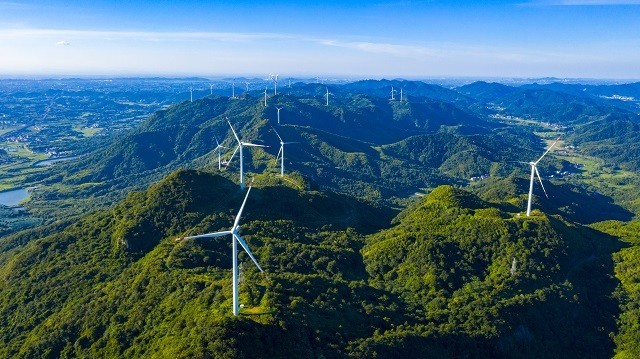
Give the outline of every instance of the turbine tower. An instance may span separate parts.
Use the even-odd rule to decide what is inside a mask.
[[[393,87],[392,85],[391,90],[391,95],[390,100],[393,100],[391,101],[395,100],[394,93],[397,92]]]
[[[548,198],[546,191],[544,188],[541,177],[537,168],[537,165],[542,158],[549,152],[554,145],[558,142],[559,138],[553,142],[553,143],[544,153],[539,159],[534,162],[530,162],[528,163],[531,167],[530,183],[529,190],[527,207],[527,211],[526,215],[530,217],[532,201],[532,196],[534,180],[536,174],[538,178],[545,195]]]
[[[232,81],[232,97],[230,98],[235,99],[235,81],[236,80]]]
[[[213,89],[214,84],[213,86],[213,84],[209,84],[210,86],[210,95],[214,94],[213,93],[212,91]]]
[[[284,142],[275,129],[276,128],[272,128],[278,137],[280,141],[280,148],[278,154],[276,158],[276,162],[280,157],[281,167],[281,176],[285,175],[284,174],[284,145],[286,144],[290,144],[299,143],[297,142]]]
[[[190,102],[193,102],[193,88],[191,87],[189,88],[190,92]]]
[[[401,87],[400,94],[400,102],[404,101],[403,100],[403,87]]]
[[[280,110],[284,108],[282,107],[277,107],[276,105],[277,113],[277,124],[280,125]]]
[[[240,188],[244,190],[244,182],[243,159],[243,146],[256,147],[268,147],[268,146],[250,143],[241,141],[237,135],[234,129],[227,118],[227,121],[232,131],[234,136],[238,143],[238,145],[230,158],[227,162],[227,167],[235,155],[235,154],[239,149],[240,173]]]
[[[237,244],[239,243],[260,271],[260,272],[264,272],[253,255],[244,239],[239,234],[241,216],[249,195],[252,186],[250,185],[243,202],[234,221],[233,226],[230,230],[210,233],[206,234],[184,237],[176,239],[176,241],[182,241],[188,239],[208,238],[221,237],[231,235],[232,239],[232,267],[233,275],[232,273],[233,303],[233,315],[236,316],[239,314],[238,291],[238,251]]]
[[[246,93],[248,93],[249,89],[250,82],[245,82],[246,88]]]

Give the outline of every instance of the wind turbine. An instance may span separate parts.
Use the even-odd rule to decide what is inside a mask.
[[[283,107],[281,108],[282,107],[277,107],[276,105],[277,113],[277,124],[280,125],[280,110],[284,108]]]
[[[227,162],[227,167],[239,149],[240,173],[240,188],[243,189],[244,187],[244,180],[243,175],[244,177],[243,164],[243,146],[256,147],[268,147],[268,146],[250,143],[241,141],[237,135],[234,129],[228,119],[226,119],[238,143],[238,145],[230,158]]]
[[[398,91],[394,89],[392,85],[391,90],[391,95],[390,100],[395,100],[394,93]]]
[[[267,86],[265,86],[264,97],[264,106],[267,107]]]
[[[250,185],[243,202],[234,221],[233,226],[230,230],[210,233],[206,234],[184,237],[176,239],[176,241],[182,241],[188,239],[208,238],[221,237],[231,235],[232,237],[232,263],[233,279],[232,283],[233,293],[233,315],[237,316],[239,312],[238,293],[238,251],[237,244],[239,243],[260,271],[260,272],[264,272],[253,255],[244,239],[239,234],[241,216],[249,195],[252,185]]]
[[[213,87],[215,85],[211,84],[210,85],[210,95],[214,94],[212,93]]]
[[[218,153],[218,169],[221,170],[221,149],[226,147],[224,146],[222,146],[218,141],[217,137],[214,137],[217,145],[215,149]]]
[[[246,93],[248,93],[249,89],[250,82],[245,82],[246,88]]]
[[[284,142],[275,129],[276,128],[272,128],[278,137],[280,141],[280,149],[276,158],[276,162],[279,157],[281,161],[281,176],[285,175],[284,174],[284,145],[286,144],[290,144],[299,143],[297,142]]]
[[[329,95],[331,95],[333,94],[329,92],[328,87],[326,87],[326,96],[325,94],[326,100],[326,105],[324,106],[329,106]]]
[[[190,102],[193,102],[193,88],[191,87],[189,88],[190,92]]]
[[[403,87],[401,87],[400,94],[400,102],[404,101],[403,100]]]
[[[526,216],[530,216],[532,200],[532,196],[534,180],[534,175],[537,175],[538,178],[545,195],[548,198],[546,191],[543,185],[541,177],[537,168],[537,165],[541,159],[545,156],[558,141],[559,137],[554,142],[544,153],[537,161],[528,163],[531,167],[531,171],[529,191],[528,198],[527,211]]]

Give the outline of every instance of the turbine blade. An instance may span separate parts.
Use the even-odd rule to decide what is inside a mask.
[[[276,158],[276,162],[280,157],[280,156],[283,151],[283,146],[281,146]]]
[[[215,142],[216,140],[217,147],[221,147],[221,146],[216,136],[214,136]]]
[[[560,138],[559,136],[553,143],[544,153],[538,160],[534,162],[536,164],[545,156],[558,141]]]
[[[301,142],[299,142],[285,142],[282,144],[297,144]]]
[[[229,160],[226,161],[226,167],[228,167],[231,161],[240,147],[242,145],[238,145],[229,159]]]
[[[243,202],[241,206],[234,222],[233,228],[235,229],[238,226],[243,210],[249,195],[250,191],[252,187],[252,182],[249,186],[249,187]]]
[[[542,182],[541,176],[540,175],[536,166],[534,166],[535,171],[540,183],[544,193],[547,198],[549,198]]]
[[[245,251],[250,257],[257,267],[261,272],[264,272],[253,255],[249,248],[247,244],[240,236],[235,233],[233,235],[239,243],[244,249]]]
[[[275,129],[275,128],[272,127],[272,128],[282,143],[282,141],[283,141],[281,137],[280,137],[278,133]]]
[[[269,146],[256,144],[243,142],[242,143],[243,146],[256,147],[271,147]]]
[[[234,129],[228,119],[227,117],[227,121],[232,131],[234,136],[236,139],[238,143],[242,143],[241,142]]]
[[[190,239],[207,238],[219,237],[228,235],[234,233],[231,231],[222,231],[220,232],[216,232],[205,234],[192,236],[188,236],[180,238],[180,240]]]

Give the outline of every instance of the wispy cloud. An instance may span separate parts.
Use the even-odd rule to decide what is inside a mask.
[[[535,5],[542,6],[601,6],[624,5],[640,5],[640,0],[534,0],[527,2],[523,3],[520,5],[537,6]]]
[[[70,42],[66,41],[58,41],[56,44],[60,46],[69,46],[70,44]]]
[[[427,47],[421,46],[396,44],[379,42],[359,41],[344,41],[328,39],[317,40],[317,42],[323,45],[338,47],[356,50],[373,53],[387,54],[399,56],[420,56],[431,55],[429,56],[437,55],[437,52]]]
[[[45,29],[0,29],[0,39],[26,39],[49,38],[58,38],[62,37],[72,39],[107,40],[115,40],[119,39],[147,41],[198,40],[209,40],[235,42],[239,42],[266,39],[277,39],[292,38],[292,36],[274,33],[243,33],[221,32],[159,32],[137,31],[105,31],[83,30]]]

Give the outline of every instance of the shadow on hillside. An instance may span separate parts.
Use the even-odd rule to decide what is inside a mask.
[[[606,220],[611,220],[630,221],[635,215],[626,209],[614,203],[612,198],[596,192],[590,192],[583,188],[567,183],[557,185],[546,181],[545,185],[550,199],[538,196],[537,204],[542,207],[545,212],[555,214],[559,214],[572,221],[580,223],[589,224]]]
[[[552,225],[568,244],[566,258],[559,263],[561,270],[555,276],[554,283],[571,283],[564,291],[551,294],[534,305],[522,308],[522,312],[515,313],[512,324],[512,333],[499,339],[498,346],[506,353],[521,353],[518,357],[527,358],[552,357],[582,358],[591,357],[596,358],[613,357],[615,345],[610,334],[617,331],[616,319],[620,313],[619,304],[614,293],[619,283],[615,276],[612,254],[623,248],[624,244],[616,238],[586,227],[569,227],[561,221],[552,217],[548,217]]]

